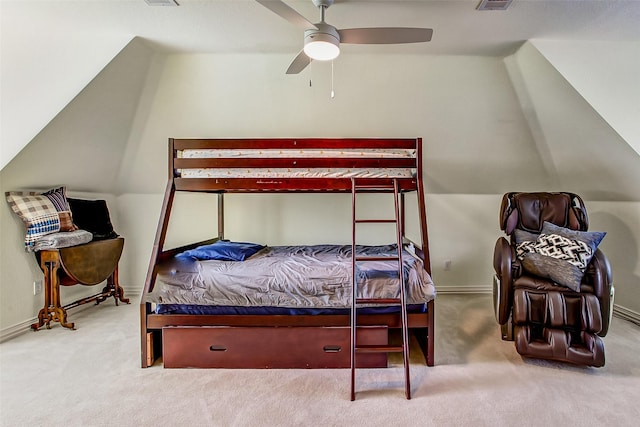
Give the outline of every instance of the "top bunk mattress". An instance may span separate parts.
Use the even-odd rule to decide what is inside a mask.
[[[328,149],[185,149],[177,151],[176,157],[180,159],[209,159],[218,160],[220,167],[179,168],[175,171],[182,178],[413,178],[416,173],[415,167],[376,167],[376,164],[384,165],[386,160],[399,159],[410,160],[416,157],[416,149],[386,149],[382,148],[344,149]],[[286,167],[278,167],[276,160],[288,160]],[[251,159],[259,159],[266,167],[255,166]],[[349,167],[337,167],[339,160],[346,161]],[[377,159],[372,163],[358,163],[365,159]],[[324,161],[329,161],[329,166],[316,167]],[[243,165],[245,162],[248,167],[230,167],[229,165]]]
[[[188,257],[178,256],[159,266],[157,281],[153,291],[146,296],[146,302],[161,304],[178,304],[247,307],[316,308],[349,308],[351,299],[351,272],[352,266],[350,245],[315,245],[311,246],[283,246],[267,247],[244,261],[198,260]],[[387,261],[375,261],[359,262],[357,268],[358,298],[399,298],[399,280],[396,259]],[[431,278],[425,270],[421,260],[405,249],[403,253],[403,271],[407,292],[407,304],[424,304],[435,298],[436,291]],[[357,255],[384,257],[397,257],[396,245],[356,246]]]

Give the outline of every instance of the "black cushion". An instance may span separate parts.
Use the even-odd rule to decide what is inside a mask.
[[[93,234],[93,240],[102,240],[115,238],[119,236],[114,230],[111,221],[107,205],[105,200],[89,200],[68,198],[68,200],[71,210],[74,223],[78,228],[86,230]]]

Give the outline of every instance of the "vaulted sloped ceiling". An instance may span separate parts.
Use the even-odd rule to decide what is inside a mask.
[[[13,189],[30,189],[66,185],[77,191],[113,193],[123,154],[127,145],[136,111],[153,53],[144,43],[137,39],[130,43],[82,90],[63,108],[3,170],[3,187]]]
[[[77,96],[134,37],[130,32],[78,31],[73,15],[64,20],[59,20],[53,15],[49,15],[52,10],[64,9],[74,2],[51,2],[29,1],[16,2],[1,0],[0,5],[0,85],[1,89],[0,106],[0,170],[6,166],[41,130]]]
[[[240,53],[287,54],[281,65],[282,73],[301,46],[302,36],[295,27],[252,0],[180,0],[180,7],[150,7],[142,0],[101,0],[81,1],[59,0],[1,0],[0,5],[1,98],[0,163],[1,169],[52,120],[105,66],[134,37],[141,37],[163,53]],[[473,55],[503,57],[516,51],[523,41],[530,39],[604,41],[614,43],[640,40],[640,1],[565,0],[515,0],[507,11],[476,11],[479,0],[421,0],[415,1],[337,0],[328,13],[328,20],[339,28],[377,26],[426,26],[434,29],[435,35],[431,42],[402,46],[343,46],[345,54],[364,53],[368,54]],[[287,4],[313,22],[319,13],[310,0],[286,0]]]
[[[640,42],[565,41],[533,40],[532,44],[598,113],[640,155],[640,85],[637,80],[640,75]],[[640,15],[637,23],[640,25]]]
[[[528,42],[515,54],[505,61],[531,131],[538,152],[543,161],[552,188],[572,190],[592,200],[640,201],[640,155],[582,95],[541,53],[533,44]],[[626,103],[627,98],[619,94],[620,100],[616,98],[608,102]]]

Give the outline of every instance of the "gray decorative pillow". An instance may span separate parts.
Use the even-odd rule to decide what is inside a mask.
[[[557,226],[549,222],[545,222],[541,233],[535,242],[524,241],[516,246],[517,255],[526,271],[533,274],[550,279],[556,284],[570,288],[576,292],[580,292],[580,286],[585,270],[598,246],[606,234],[605,232],[584,232],[572,230]]]
[[[525,242],[536,241],[539,235],[534,233],[529,232],[519,229],[515,229],[514,232],[515,243],[518,244]]]

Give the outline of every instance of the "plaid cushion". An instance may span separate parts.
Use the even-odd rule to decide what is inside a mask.
[[[66,199],[66,191],[64,187],[61,187],[42,194],[34,192],[9,192],[5,193],[7,201],[11,208],[22,220],[26,228],[25,244],[27,249],[31,248],[36,240],[45,235],[62,231],[72,231],[78,229],[73,223],[71,214],[68,203]]]

